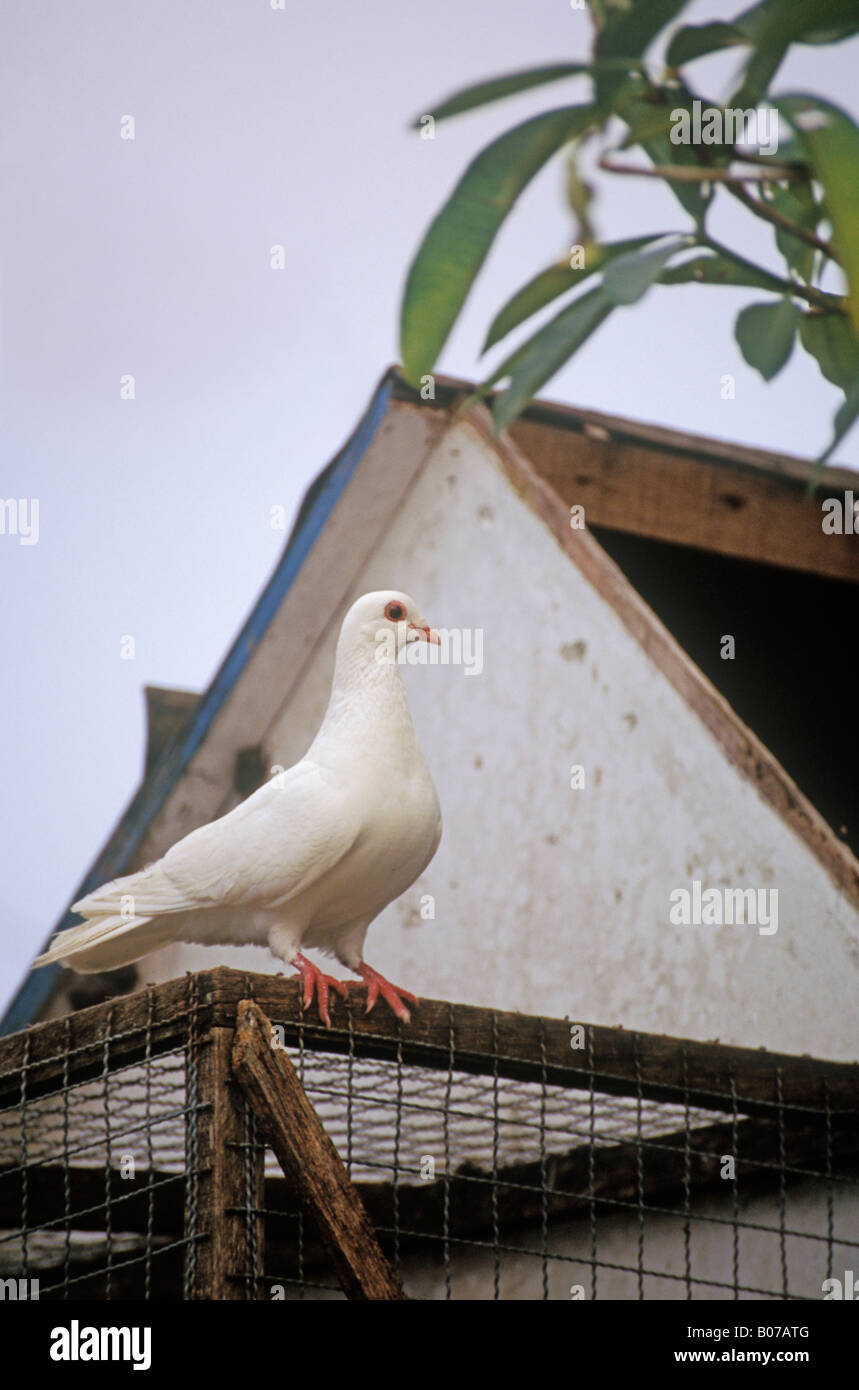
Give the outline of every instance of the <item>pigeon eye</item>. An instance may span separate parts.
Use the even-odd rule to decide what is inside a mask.
[[[390,602],[385,606],[384,615],[387,619],[397,622],[401,620],[405,617],[405,609],[402,604],[395,602]]]

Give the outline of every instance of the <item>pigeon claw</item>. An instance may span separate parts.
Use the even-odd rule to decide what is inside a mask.
[[[345,999],[347,994],[346,983],[324,973],[306,957],[299,952],[291,963],[299,972],[303,985],[302,1009],[306,1010],[313,1002],[314,992],[316,993],[319,1018],[328,1029],[332,1026],[328,1008],[329,989],[333,989]]]
[[[419,1006],[419,999],[408,991],[392,984],[370,966],[363,963],[358,967],[358,972],[367,986],[367,1005],[365,1013],[370,1013],[380,994],[398,1019],[406,1023],[410,1021],[410,1013],[403,1000],[407,1000],[415,1006]]]

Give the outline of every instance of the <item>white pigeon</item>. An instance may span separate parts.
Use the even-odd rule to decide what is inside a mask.
[[[406,593],[381,590],[361,596],[345,615],[338,641],[332,691],[322,725],[302,761],[275,776],[225,816],[193,831],[146,869],[106,884],[72,905],[87,920],[56,935],[36,967],[59,961],[82,973],[98,972],[125,965],[172,941],[265,946],[302,975],[304,1008],[317,996],[319,1016],[329,1028],[328,989],[346,995],[345,983],[327,975],[302,954],[300,947],[318,947],[361,976],[368,988],[367,1012],[381,995],[402,1021],[411,1018],[404,999],[417,1003],[415,996],[393,985],[363,961],[363,944],[372,919],[411,885],[436,853],[442,831],[438,796],[414,730],[400,668],[408,643],[440,641]]]

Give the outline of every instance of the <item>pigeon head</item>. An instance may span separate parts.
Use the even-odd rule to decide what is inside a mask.
[[[345,650],[358,651],[376,661],[392,660],[409,643],[422,641],[438,645],[440,641],[439,634],[428,625],[413,599],[403,592],[391,590],[383,590],[365,594],[354,603],[344,618],[338,645]]]

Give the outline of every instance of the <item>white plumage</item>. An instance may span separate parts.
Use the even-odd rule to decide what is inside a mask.
[[[416,737],[397,658],[407,642],[440,640],[421,618],[412,599],[396,590],[365,594],[348,610],[339,635],[331,697],[321,728],[303,760],[265,784],[227,815],[190,833],[147,869],[105,884],[72,906],[86,921],[57,935],[35,966],[61,961],[77,971],[95,973],[129,963],[172,941],[266,946],[303,975],[305,1006],[317,991],[320,1016],[328,1024],[328,989],[346,990],[301,954],[301,946],[320,948],[363,977],[368,986],[368,1010],[380,992],[401,1019],[410,1018],[402,997],[415,998],[391,985],[363,961],[363,944],[370,922],[415,880],[435,854],[442,830],[437,793]]]

